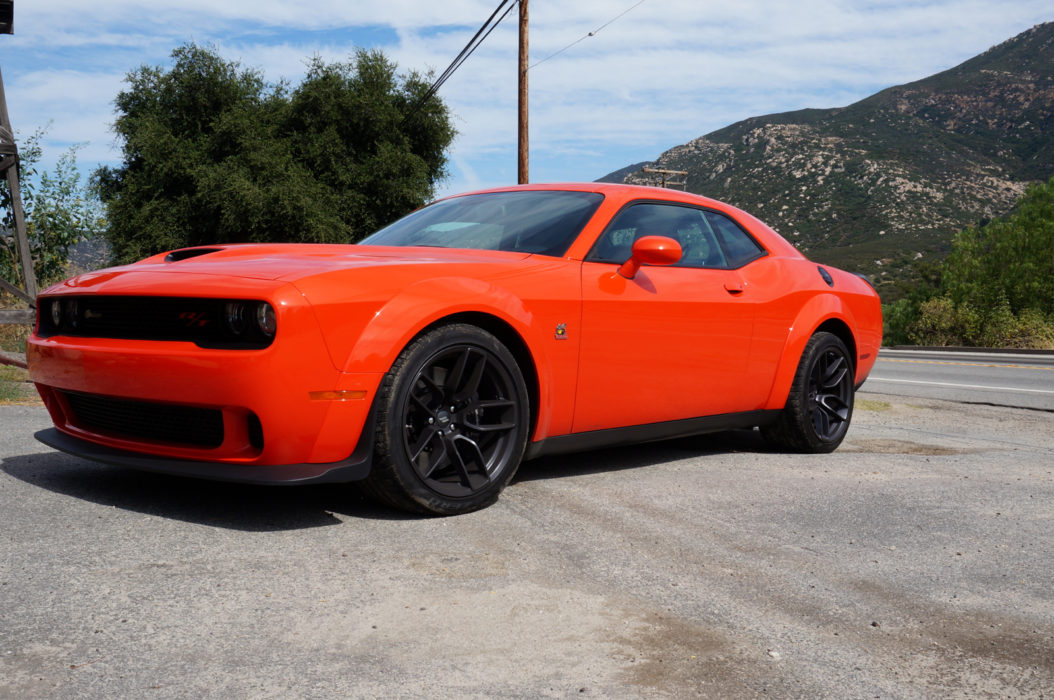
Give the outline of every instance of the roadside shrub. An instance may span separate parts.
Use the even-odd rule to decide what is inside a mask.
[[[918,317],[911,325],[907,334],[914,344],[926,346],[939,346],[962,345],[963,339],[962,324],[960,318],[960,311],[951,299],[944,297],[939,297],[920,303]]]
[[[1010,335],[1005,339],[1005,347],[1024,349],[1054,349],[1054,314],[1046,315],[1037,309],[1025,309],[1015,320],[1015,324]]]
[[[890,304],[884,304],[882,308],[883,320],[883,345],[890,346],[910,344],[912,341],[909,335],[910,328],[919,315],[919,304],[913,300],[902,298]]]

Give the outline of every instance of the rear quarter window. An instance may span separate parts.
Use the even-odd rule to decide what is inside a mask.
[[[740,226],[730,218],[722,214],[706,210],[705,215],[721,245],[724,252],[728,267],[734,269],[739,268],[767,254],[766,250]]]

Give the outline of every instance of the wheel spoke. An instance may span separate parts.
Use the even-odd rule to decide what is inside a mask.
[[[450,465],[451,461],[448,452],[445,441],[440,440],[436,441],[439,448],[431,453],[429,461],[424,471],[418,470],[418,471],[424,479],[431,479],[435,472]]]
[[[457,439],[450,442],[450,450],[453,454],[455,464],[459,472],[461,483],[464,487],[470,489],[472,488],[470,472],[466,463],[456,445]]]
[[[410,461],[415,462],[428,445],[434,438],[438,431],[433,427],[430,426],[423,430],[417,442],[411,448]]]
[[[444,387],[444,396],[449,399],[456,395],[465,372],[471,350],[470,348],[466,347],[459,354],[453,367],[447,375]]]
[[[487,461],[478,443],[463,435],[459,435],[454,441],[455,448],[459,445],[467,445],[470,449],[470,458],[469,463],[464,463],[467,469],[470,463],[477,465],[477,471],[486,477],[489,482],[490,475],[487,469]],[[460,449],[458,451],[460,455]]]
[[[483,432],[492,432],[508,430],[515,428],[516,424],[514,421],[504,421],[497,423],[492,423],[488,424],[481,421],[478,423],[473,423],[466,419],[464,423],[466,427],[474,431]]]
[[[425,389],[432,392],[436,397],[442,404],[444,394],[443,387],[435,383],[432,377],[428,375],[428,371],[426,370],[418,377],[421,383],[425,385]]]
[[[834,395],[825,395],[817,398],[817,403],[820,409],[832,419],[840,423],[848,418],[849,412],[849,405],[839,397]]]
[[[825,388],[832,388],[840,385],[843,380],[846,376],[848,371],[845,360],[840,356],[836,356],[834,361],[827,365],[820,380],[820,384]]]
[[[459,403],[477,394],[479,390],[480,383],[487,365],[487,358],[483,355],[479,355],[468,376],[464,381],[462,386],[454,392],[452,399],[454,403]],[[467,363],[468,354],[466,351],[466,362]]]
[[[515,401],[504,399],[495,399],[491,400],[481,400],[470,404],[469,409],[479,409],[496,408],[511,407],[515,405]]]
[[[828,437],[830,434],[830,422],[828,414],[821,410],[814,411],[814,420],[817,433],[822,437]]]
[[[413,401],[430,416],[434,416],[434,408],[427,403],[419,396],[415,392],[410,395],[411,400]]]

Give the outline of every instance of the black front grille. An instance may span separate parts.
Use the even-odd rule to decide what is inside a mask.
[[[259,349],[269,346],[273,339],[263,334],[254,321],[255,309],[264,302],[255,301],[200,298],[83,295],[43,298],[39,305],[39,336],[44,337],[59,335],[82,337],[193,342],[203,347]],[[245,316],[243,326],[237,334],[231,330],[226,309],[228,304],[241,304]],[[57,315],[51,315],[53,304]]]
[[[224,440],[223,418],[220,410],[137,401],[73,392],[61,392],[74,415],[73,424],[88,430],[143,440],[182,444],[212,448],[220,446]]]

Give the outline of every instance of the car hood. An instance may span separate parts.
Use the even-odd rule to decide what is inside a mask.
[[[100,278],[111,278],[131,273],[186,275],[204,275],[291,282],[332,271],[385,266],[425,265],[460,263],[510,263],[530,257],[527,253],[426,247],[395,247],[311,244],[245,244],[186,249],[158,255],[130,265],[85,274],[71,281],[73,286],[90,286]]]

